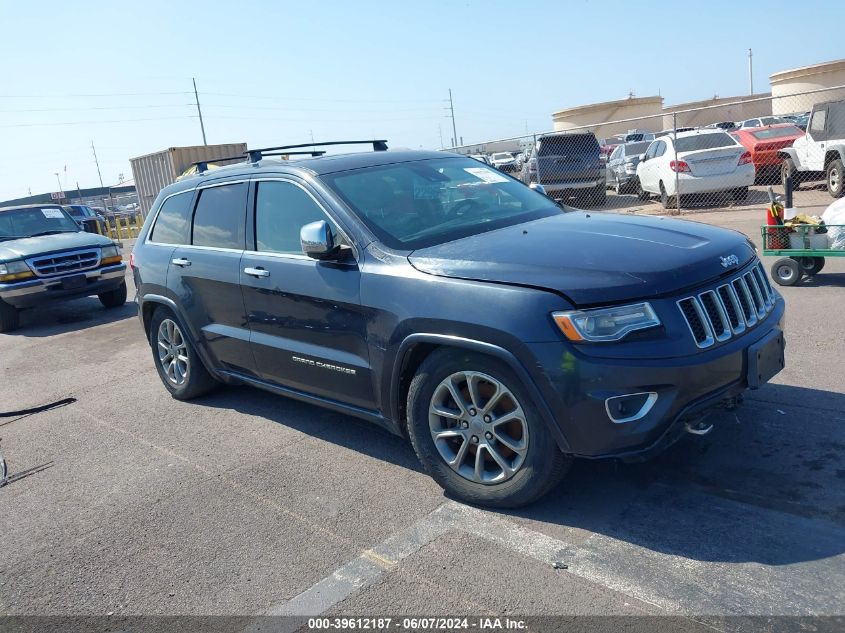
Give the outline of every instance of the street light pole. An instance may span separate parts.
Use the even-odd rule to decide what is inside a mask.
[[[752,50],[750,47],[748,50],[748,65],[749,83],[749,87],[750,93],[748,94],[754,95],[753,80],[753,71],[752,54]]]
[[[62,193],[63,191],[62,185],[60,179],[59,173],[58,172],[54,172],[57,179],[58,187],[59,185],[58,193]]]

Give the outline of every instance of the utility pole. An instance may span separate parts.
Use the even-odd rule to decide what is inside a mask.
[[[440,149],[444,149],[443,139],[442,130],[442,125],[438,123],[438,128],[440,140]]]
[[[753,81],[753,73],[752,54],[752,50],[750,47],[748,50],[748,63],[749,85],[749,94],[754,94]]]
[[[93,140],[92,139],[91,145],[94,158],[98,173],[99,180],[101,187],[104,187],[102,178],[99,164]]]
[[[456,127],[452,94],[451,88],[449,88],[449,99],[451,115],[453,131],[453,135],[454,143],[457,143],[459,137],[458,136],[456,131]]]
[[[196,104],[197,109],[200,123],[203,140],[203,145],[207,145],[206,135],[205,131],[204,126],[200,104],[197,90],[195,78],[192,78]]]
[[[63,192],[63,188],[61,183],[59,173],[57,172],[55,172],[55,177],[56,175],[58,185],[59,187],[58,191],[59,193]]]

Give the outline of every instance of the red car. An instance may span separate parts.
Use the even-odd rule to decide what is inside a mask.
[[[778,150],[792,145],[795,140],[806,133],[793,124],[775,124],[766,126],[734,130],[730,134],[751,153],[752,161],[755,167],[758,182],[767,182],[773,178],[775,182],[779,180],[778,173],[782,160],[778,155]]]

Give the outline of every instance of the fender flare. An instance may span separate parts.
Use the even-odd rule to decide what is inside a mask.
[[[525,386],[544,423],[551,433],[561,451],[568,453],[572,452],[569,445],[539,389],[521,362],[509,351],[497,345],[478,340],[457,336],[432,333],[415,333],[407,336],[400,344],[395,357],[391,373],[390,394],[390,405],[391,417],[398,422],[401,418],[399,397],[401,377],[401,369],[408,351],[412,346],[421,343],[430,343],[445,347],[464,349],[496,357],[510,367]]]
[[[778,150],[777,156],[783,158],[790,158],[798,169],[800,165],[798,158],[797,153],[793,147],[788,147]]]

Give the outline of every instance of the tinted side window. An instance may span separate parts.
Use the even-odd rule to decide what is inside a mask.
[[[649,159],[654,158],[655,154],[655,152],[660,141],[656,141],[651,144],[646,152],[646,158]]]
[[[658,141],[655,148],[654,155],[656,157],[662,156],[665,152],[666,148],[666,143],[662,141]]]
[[[246,198],[248,187],[247,183],[235,183],[206,188],[200,191],[193,222],[193,245],[237,249],[242,249],[244,244],[244,233]]]
[[[289,182],[277,181],[264,181],[257,184],[255,215],[255,236],[258,251],[301,254],[300,231],[303,226],[309,223],[321,220],[330,221],[318,204],[300,187]],[[333,232],[337,238],[337,231],[333,228]]]
[[[174,195],[165,200],[158,215],[149,237],[150,241],[165,244],[188,244],[190,240],[190,217],[192,193],[190,191]]]
[[[840,139],[845,138],[845,102],[839,102],[828,106],[828,117],[829,119],[827,127],[827,139]]]

